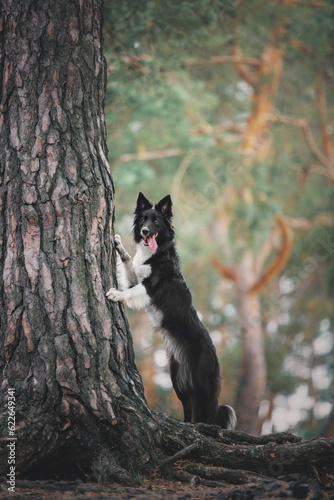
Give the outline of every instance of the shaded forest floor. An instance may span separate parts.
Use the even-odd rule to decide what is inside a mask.
[[[311,478],[298,474],[290,474],[279,478],[265,480],[260,484],[248,484],[240,486],[234,486],[228,485],[217,488],[209,488],[201,485],[187,486],[182,483],[158,479],[145,480],[143,486],[125,486],[112,483],[85,483],[81,481],[62,482],[53,480],[45,481],[23,481],[17,480],[15,493],[8,492],[7,485],[5,478],[1,478],[0,491],[0,499],[32,499],[37,500],[44,499],[51,500],[70,499],[83,500],[96,499],[100,500],[109,499],[130,499],[135,498],[139,500],[162,500],[166,499],[179,500],[233,500],[291,498],[304,498],[308,500],[320,500],[325,499],[334,500],[334,477],[327,477],[326,485]]]

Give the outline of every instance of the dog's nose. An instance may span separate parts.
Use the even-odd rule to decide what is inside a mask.
[[[147,236],[149,233],[149,229],[145,227],[141,229],[141,231],[144,236]]]

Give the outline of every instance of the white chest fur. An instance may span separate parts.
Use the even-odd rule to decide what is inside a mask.
[[[152,270],[150,265],[144,263],[154,254],[149,247],[144,245],[142,242],[137,245],[137,251],[133,259],[133,264],[136,275],[139,283],[140,283],[151,274]]]

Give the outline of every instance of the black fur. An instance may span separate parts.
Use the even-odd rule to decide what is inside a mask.
[[[235,424],[235,415],[233,409],[225,405],[218,407],[218,397],[220,389],[219,365],[215,349],[209,334],[201,322],[192,303],[192,297],[183,275],[175,246],[175,235],[172,223],[172,202],[169,195],[164,198],[154,208],[141,192],[138,197],[134,222],[134,238],[137,244],[156,234],[157,248],[145,263],[151,266],[151,274],[142,281],[153,307],[160,319],[159,325],[155,325],[166,341],[168,349],[171,379],[177,395],[183,404],[185,422],[200,422],[219,425],[225,428],[233,428]],[[142,235],[143,227],[148,234]]]

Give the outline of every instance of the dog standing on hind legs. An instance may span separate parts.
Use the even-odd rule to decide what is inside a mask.
[[[137,200],[133,229],[137,250],[133,260],[124,248],[119,235],[114,236],[120,269],[120,283],[122,290],[110,289],[106,295],[109,300],[123,302],[132,308],[145,309],[155,330],[161,334],[167,346],[171,378],[175,391],[184,408],[184,422],[216,424],[227,429],[233,429],[237,423],[234,410],[228,405],[218,405],[218,398],[220,387],[219,365],[215,349],[209,334],[201,322],[195,309],[192,304],[192,297],[184,278],[175,246],[175,235],[172,223],[172,202],[169,194],[154,206],[141,192]]]

